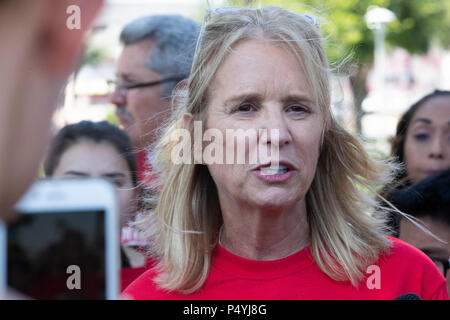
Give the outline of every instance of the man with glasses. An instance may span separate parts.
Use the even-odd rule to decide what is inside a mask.
[[[188,77],[190,70],[200,26],[190,19],[177,15],[156,15],[138,18],[125,26],[120,35],[120,40],[124,47],[117,64],[116,80],[109,83],[112,85],[110,99],[111,103],[116,104],[116,114],[119,122],[129,135],[137,152],[139,181],[144,180],[147,166],[147,153],[143,150],[149,147],[155,140],[158,128],[170,115],[171,94],[174,87],[182,80]]]
[[[427,233],[419,228],[410,221],[401,217],[400,223],[399,238],[413,245],[427,254],[441,272],[446,279],[447,283],[447,290],[450,294],[450,271],[448,271],[450,260],[450,169],[433,176],[425,179],[415,184],[403,189],[401,189],[393,193],[392,202],[398,209],[419,219],[423,224],[433,235]]]

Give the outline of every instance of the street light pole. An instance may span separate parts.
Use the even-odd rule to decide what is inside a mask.
[[[386,55],[385,42],[386,24],[392,22],[395,18],[395,14],[391,11],[385,8],[377,7],[369,7],[365,16],[365,18],[368,28],[372,30],[374,34],[374,41],[375,39],[374,48],[374,91],[383,91],[386,77]]]

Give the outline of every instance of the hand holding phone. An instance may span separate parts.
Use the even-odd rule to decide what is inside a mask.
[[[70,179],[65,180],[45,180],[36,182],[19,202],[16,207],[20,217],[7,225],[3,224],[0,231],[0,289],[8,287],[34,299],[117,299],[119,291],[120,264],[119,255],[119,222],[115,189],[111,183],[98,179]]]

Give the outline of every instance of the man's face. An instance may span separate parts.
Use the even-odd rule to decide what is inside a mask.
[[[130,137],[134,146],[140,148],[149,146],[155,139],[155,129],[169,116],[170,110],[170,99],[161,97],[161,88],[159,84],[154,86],[144,87],[125,90],[121,89],[117,89],[110,95],[110,101],[117,106],[117,113],[118,119],[121,125]],[[149,67],[149,54],[153,45],[153,41],[143,41],[138,43],[125,46],[118,61],[116,73],[117,80],[120,84],[131,85],[155,81],[162,79],[162,74],[152,71]]]

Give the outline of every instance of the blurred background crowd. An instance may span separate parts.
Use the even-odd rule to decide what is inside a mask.
[[[328,57],[335,68],[333,91],[333,108],[335,115],[347,129],[362,136],[372,151],[389,155],[389,140],[395,133],[396,125],[401,114],[418,99],[436,89],[450,90],[450,61],[450,38],[447,31],[450,27],[450,2],[437,0],[418,1],[400,0],[344,0],[340,1],[318,0],[297,1],[293,0],[264,1],[262,5],[278,5],[289,10],[312,14],[320,17]],[[180,14],[200,22],[207,6],[204,0],[164,0],[159,1],[133,0],[108,0],[96,21],[88,42],[85,55],[79,66],[70,78],[53,121],[56,130],[65,125],[83,120],[101,121],[106,120],[113,124],[118,124],[114,107],[109,98],[111,91],[108,81],[115,78],[116,63],[121,51],[119,35],[123,27],[132,20],[144,15],[165,14]],[[208,1],[212,7],[222,7],[228,5],[246,5],[248,1],[217,1]]]

